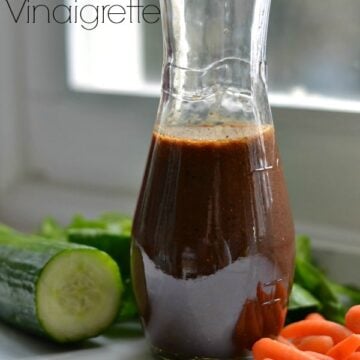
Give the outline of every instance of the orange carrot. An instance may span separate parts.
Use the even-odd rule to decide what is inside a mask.
[[[286,359],[287,360],[316,360],[317,358],[311,355],[306,353],[299,350],[294,347],[286,345],[275,340],[268,338],[262,338],[255,343],[252,349],[254,358],[254,360],[263,360],[269,358],[280,360]]]
[[[318,335],[316,336],[309,336],[297,339],[294,340],[294,344],[299,350],[306,351],[311,351],[319,353],[325,354],[334,346],[334,342],[332,338],[329,336],[322,335]]]
[[[348,337],[342,341],[340,342],[327,352],[327,355],[332,357],[336,360],[344,360],[348,358],[351,354],[355,352],[360,345],[360,335],[353,334]]]
[[[307,315],[305,319],[308,320],[325,320],[325,318],[319,313],[309,313],[311,314]]]
[[[235,328],[234,337],[234,341],[237,347],[241,349],[248,349],[250,350],[252,346],[256,341],[264,336],[263,331],[263,320],[261,311],[259,303],[255,300],[247,300],[239,317]]]
[[[291,341],[279,335],[279,336],[275,339],[281,343],[291,346],[295,346]]]
[[[356,306],[351,307],[346,314],[345,319],[345,323],[348,328],[355,333],[360,334],[360,305],[356,305]]]
[[[311,351],[307,351],[304,353],[306,353],[311,356],[312,356],[317,359],[320,360],[333,360],[333,358],[324,354],[322,354],[315,352]]]
[[[307,336],[318,335],[324,335],[332,337],[334,344],[336,344],[343,340],[348,336],[352,334],[352,332],[343,326],[333,322],[325,320],[303,320],[298,322],[291,324],[287,326],[282,330],[281,335],[286,338],[291,338],[293,339]]]
[[[355,352],[349,356],[346,360],[360,360],[360,352]]]

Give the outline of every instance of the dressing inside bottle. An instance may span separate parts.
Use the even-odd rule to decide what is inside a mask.
[[[163,0],[161,4],[165,47],[162,94],[145,173],[134,219],[132,253],[132,270],[135,293],[146,335],[155,354],[166,359],[236,359],[246,355],[255,341],[261,337],[277,335],[284,322],[293,273],[294,245],[294,232],[292,218],[267,95],[265,49],[270,0],[193,0],[171,1]]]

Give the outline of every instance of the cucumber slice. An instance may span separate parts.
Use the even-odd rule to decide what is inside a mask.
[[[128,217],[120,214],[112,213],[107,213],[95,220],[87,219],[79,215],[74,218],[72,223],[67,229],[67,233],[68,241],[72,243],[76,243],[94,247],[107,253],[115,260],[120,268],[124,285],[124,291],[122,305],[118,318],[118,322],[138,319],[138,312],[136,303],[132,288],[130,270],[130,256],[131,234],[132,220]]]
[[[102,332],[112,323],[118,312],[121,288],[120,287],[121,282],[116,264],[104,253],[90,249],[80,249],[75,251],[67,250],[54,257],[50,261],[42,272],[38,280],[36,293],[38,318],[44,329],[50,336],[60,342],[74,341],[95,336]]]
[[[99,334],[114,322],[119,311],[123,288],[119,269],[115,261],[107,254],[97,249],[80,245],[48,240],[32,236],[26,236],[4,228],[0,228],[0,318],[9,323],[30,332],[47,337],[61,343],[79,341]]]

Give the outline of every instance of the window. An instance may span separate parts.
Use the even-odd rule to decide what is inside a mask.
[[[358,20],[360,5],[359,0],[329,0],[325,1],[302,0],[273,0],[270,23],[268,54],[269,64],[269,80],[272,104],[285,106],[354,111],[360,111],[360,26]],[[70,30],[69,36],[70,70],[70,82],[73,88],[80,90],[159,96],[160,67],[162,56],[161,23],[152,24],[128,24],[100,26],[96,31],[85,32],[78,26],[73,26]]]
[[[158,0],[142,0],[143,7],[150,6],[149,10],[155,14],[151,18],[149,14],[145,19],[132,15],[136,19],[128,18],[120,24],[115,25],[105,18],[104,23],[90,25],[94,30],[86,31],[83,27],[84,23],[73,24],[68,28],[69,81],[72,88],[77,90],[149,96],[158,96],[160,89],[159,83],[162,59],[162,39],[160,15],[155,15],[157,11],[160,13]],[[117,0],[110,0],[105,3],[116,6],[126,2]],[[83,17],[88,21],[94,18],[94,14],[89,13]]]
[[[360,44],[358,40],[360,36],[360,25],[357,17],[360,12],[360,2],[356,0],[330,0],[324,1],[302,0],[273,0],[270,24],[268,55],[269,61],[269,83],[272,92],[280,95],[295,106],[297,104],[316,108],[355,111],[360,111]]]

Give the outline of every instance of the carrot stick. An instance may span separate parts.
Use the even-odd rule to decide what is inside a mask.
[[[279,334],[284,324],[286,315],[285,304],[287,300],[287,295],[285,287],[279,283],[276,284],[275,292],[267,293],[264,289],[261,283],[258,283],[257,288],[257,296],[262,319],[263,319],[263,326],[262,337],[271,337]]]
[[[319,360],[333,360],[333,358],[324,354],[322,354],[315,352],[309,351],[304,352],[308,354]]]
[[[360,334],[360,305],[356,305],[352,307],[351,307],[346,314],[345,319],[345,323],[347,328],[348,328],[355,333],[356,333]]]
[[[336,344],[343,340],[348,336],[352,334],[352,332],[343,326],[333,322],[325,320],[303,320],[298,322],[291,324],[287,326],[282,330],[281,335],[286,338],[291,338],[293,339],[307,336],[318,335],[324,335],[332,337],[334,344]]]
[[[348,358],[351,354],[355,352],[360,345],[360,335],[353,334],[348,337],[342,341],[340,342],[327,352],[327,355],[332,357],[336,360],[344,360]]]
[[[295,346],[291,341],[281,336],[279,336],[275,339],[281,343],[286,344],[284,345]]]
[[[325,320],[325,318],[319,313],[311,313],[307,315],[305,319],[308,320]]]
[[[360,360],[360,352],[355,352],[349,356],[346,360]]]
[[[263,320],[261,312],[259,309],[260,306],[257,301],[253,300],[248,300],[245,304],[237,322],[235,329],[234,335],[234,341],[238,349],[251,349],[252,345],[259,339],[263,337]]]
[[[316,336],[309,336],[301,338],[294,340],[294,344],[299,350],[306,351],[311,351],[323,354],[325,354],[334,346],[334,342],[333,339],[329,336],[322,335],[318,335]]]
[[[254,358],[254,360],[263,360],[267,358],[270,358],[278,360],[282,359],[291,360],[317,360],[317,358],[311,355],[306,353],[299,350],[294,347],[286,345],[275,340],[268,338],[262,338],[255,343],[252,349]]]

